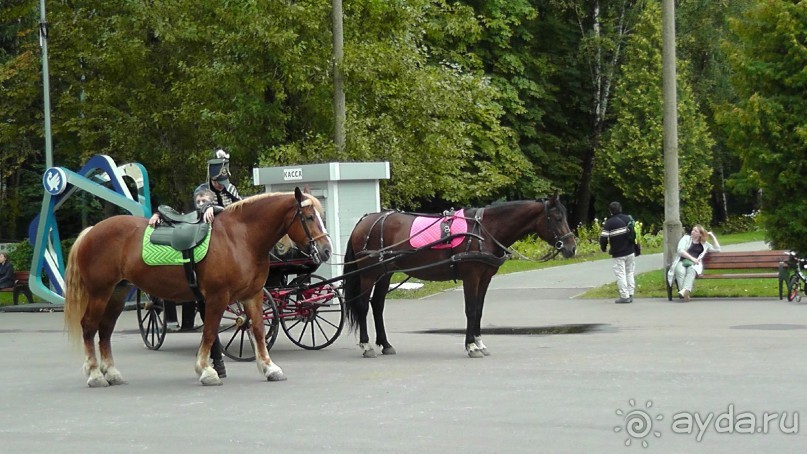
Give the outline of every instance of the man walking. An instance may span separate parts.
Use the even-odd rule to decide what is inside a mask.
[[[635,238],[631,238],[628,226],[632,219],[631,217],[622,213],[622,208],[619,202],[613,201],[608,207],[611,216],[605,221],[599,241],[602,250],[604,253],[610,242],[610,248],[609,252],[614,261],[613,268],[620,297],[615,302],[616,304],[632,303],[635,286],[634,274],[635,268],[635,257],[634,252]]]

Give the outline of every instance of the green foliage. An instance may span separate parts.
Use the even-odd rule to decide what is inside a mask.
[[[753,213],[750,215],[729,216],[724,222],[720,223],[717,227],[721,233],[736,233],[752,231],[757,229],[757,213]]]
[[[807,80],[804,69],[807,65],[807,10],[803,2],[768,0],[754,5],[741,17],[730,21],[737,42],[727,42],[726,46],[735,76],[733,81],[739,96],[734,105],[722,105],[720,119],[729,132],[730,142],[738,151],[743,163],[741,179],[760,188],[762,197],[760,223],[766,229],[775,248],[792,249],[803,252],[807,250],[807,211],[800,195],[807,193],[807,118],[804,114],[807,110]]]
[[[383,205],[407,208],[434,199],[460,204],[484,204],[497,198],[535,198],[557,187],[569,195],[586,192],[594,178],[595,209],[616,198],[652,231],[661,226],[661,161],[658,2],[565,0],[535,1],[358,0],[344,3],[347,148],[340,155],[333,144],[331,3],[309,0],[290,2],[202,2],[187,0],[156,2],[89,0],[48,4],[54,158],[57,165],[75,169],[91,155],[106,153],[120,163],[138,161],[148,168],[156,203],[186,205],[191,189],[205,178],[205,162],[214,148],[225,147],[232,155],[233,180],[244,195],[258,190],[251,183],[252,167],[337,161],[390,160],[393,179],[382,182]],[[763,219],[770,219],[773,235],[792,235],[807,224],[797,208],[791,213],[768,210],[791,194],[804,193],[797,176],[804,174],[804,124],[798,114],[804,111],[803,7],[780,1],[758,3],[750,15],[736,23],[742,33],[725,34],[724,19],[756,2],[680,0],[679,140],[683,221],[709,222],[711,212],[706,199],[713,185],[721,191],[724,176],[738,167],[738,151],[747,155],[742,172],[727,182],[746,199],[763,187]],[[19,238],[38,211],[43,166],[42,85],[37,0],[5,0],[0,5],[0,173],[0,238]],[[72,200],[62,208],[63,220],[74,228],[109,214],[94,202]],[[716,105],[726,122],[719,131],[709,113]],[[573,217],[590,205],[579,198],[569,205]],[[729,80],[728,56],[733,60],[737,77]]]
[[[30,269],[33,257],[33,247],[27,239],[15,244],[13,249],[8,254],[8,258],[9,260],[17,271]]]
[[[346,18],[346,47],[352,51],[345,55],[345,75],[351,88],[347,94],[348,154],[355,160],[388,160],[394,162],[392,177],[385,185],[382,204],[410,209],[412,200],[435,197],[460,204],[491,200],[522,177],[530,166],[517,147],[511,130],[500,123],[504,112],[499,102],[499,93],[488,78],[447,61],[435,61],[424,40],[425,33],[433,33],[439,23],[452,25],[440,30],[444,37],[475,28],[473,10],[424,0],[408,2],[406,9],[397,3],[365,1],[351,3]]]
[[[577,247],[576,255],[580,257],[589,257],[597,255],[601,252],[599,241],[602,230],[602,222],[595,218],[594,221],[585,225],[579,224],[575,232]],[[530,236],[515,243],[511,248],[529,258],[536,259],[542,257],[551,251],[554,248],[536,236]],[[660,232],[654,234],[646,231],[641,221],[637,221],[637,231],[640,235],[640,242],[645,250],[660,247],[663,243],[663,234]]]
[[[662,120],[661,14],[658,4],[649,2],[640,17],[633,34],[629,37],[622,74],[616,85],[612,113],[615,123],[606,135],[596,178],[600,194],[607,196],[597,202],[604,207],[610,200],[619,200],[634,217],[654,226],[660,226],[664,218],[664,166],[662,150],[663,129]],[[712,217],[709,195],[711,188],[711,149],[713,145],[703,115],[699,112],[686,77],[686,62],[679,62],[678,98],[679,120],[679,172],[682,221],[686,224],[709,221]]]

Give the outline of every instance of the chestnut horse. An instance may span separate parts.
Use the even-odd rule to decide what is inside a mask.
[[[547,200],[506,202],[479,209],[466,209],[460,222],[467,225],[467,233],[454,234],[452,244],[446,244],[442,238],[424,246],[412,246],[411,237],[420,235],[422,231],[411,232],[417,215],[391,211],[367,215],[358,222],[351,235],[347,247],[344,269],[344,293],[350,327],[359,331],[359,341],[365,357],[375,357],[376,353],[369,341],[367,326],[367,317],[371,295],[376,334],[376,344],[381,347],[383,354],[394,354],[395,350],[387,340],[383,318],[383,311],[392,273],[398,271],[419,279],[433,281],[462,280],[465,300],[466,328],[465,346],[469,357],[482,357],[490,354],[481,339],[481,319],[485,297],[490,281],[506,258],[511,244],[533,232],[555,247],[554,254],[561,253],[568,258],[575,254],[576,242],[567,222],[566,210],[556,195]],[[441,215],[428,215],[435,224],[441,222]]]
[[[218,385],[222,382],[209,362],[210,350],[226,305],[235,300],[242,301],[251,320],[262,320],[263,287],[269,271],[269,251],[285,233],[300,245],[308,245],[314,260],[326,261],[330,257],[332,246],[321,218],[321,204],[313,196],[303,193],[297,188],[294,193],[258,194],[226,207],[214,220],[207,254],[196,266],[198,286],[207,304],[201,344],[196,357],[195,369],[202,385]],[[80,332],[83,339],[85,354],[84,370],[91,388],[125,383],[114,363],[110,341],[116,322],[124,307],[124,299],[132,284],[150,295],[172,301],[192,301],[196,298],[191,290],[181,265],[149,266],[144,263],[141,252],[147,219],[133,216],[114,216],[82,231],[72,248],[68,257],[64,314],[66,327],[72,340],[77,341]],[[269,381],[285,380],[282,369],[271,361],[264,342],[254,342],[258,370]],[[251,323],[254,339],[264,339],[264,323]],[[97,332],[101,363],[97,361],[94,341]]]

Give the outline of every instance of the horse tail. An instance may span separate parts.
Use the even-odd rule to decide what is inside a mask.
[[[83,240],[86,234],[92,227],[88,227],[79,234],[69,253],[65,281],[65,297],[64,312],[65,328],[71,341],[78,344],[82,336],[81,325],[81,321],[87,308],[88,302],[88,294],[77,263],[77,256]]]
[[[343,283],[343,288],[346,307],[349,331],[355,332],[358,328],[359,322],[358,306],[360,298],[360,277],[358,271],[359,267],[355,259],[355,255],[351,240],[349,240],[345,254],[343,272],[344,276]]]

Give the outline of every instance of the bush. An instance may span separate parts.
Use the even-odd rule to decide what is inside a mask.
[[[595,218],[591,224],[587,225],[579,224],[576,231],[577,251],[577,255],[582,256],[593,255],[601,252],[599,243],[599,239],[602,229],[602,222]],[[527,257],[534,259],[541,257],[551,251],[554,247],[534,235],[530,236],[522,240],[516,242],[511,248]],[[640,243],[644,249],[662,248],[663,244],[663,236],[662,232],[654,233],[645,233],[643,224],[637,220],[637,231],[641,233],[640,238]]]
[[[720,232],[725,234],[734,233],[742,233],[757,230],[757,225],[756,218],[757,212],[750,213],[752,214],[735,216],[730,216],[722,223],[717,226]]]
[[[33,247],[27,239],[16,244],[12,250],[8,254],[8,258],[12,265],[16,271],[22,271],[30,269],[33,257]]]

